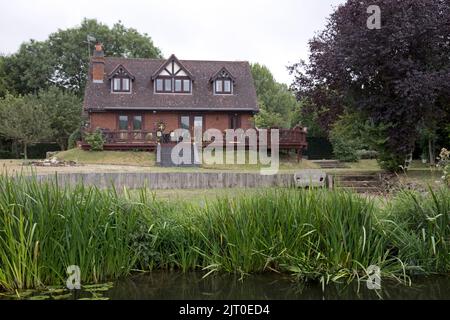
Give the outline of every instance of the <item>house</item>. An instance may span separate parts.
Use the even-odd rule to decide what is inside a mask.
[[[257,98],[249,63],[245,61],[220,61],[180,60],[173,54],[167,59],[136,59],[105,57],[101,44],[97,44],[90,65],[88,81],[86,86],[83,111],[88,120],[85,130],[91,132],[97,128],[101,129],[106,139],[104,149],[117,150],[140,149],[153,150],[158,142],[166,142],[173,141],[173,131],[179,128],[188,129],[193,137],[195,132],[203,132],[211,127],[223,131],[227,129],[245,129],[254,128],[253,116],[259,111]],[[82,143],[83,149],[89,149],[88,143]]]

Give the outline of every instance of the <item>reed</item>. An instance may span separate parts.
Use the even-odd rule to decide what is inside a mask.
[[[418,266],[415,271],[418,273],[428,272],[441,273],[450,273],[450,189],[445,187],[437,190],[430,189],[426,194],[421,194],[415,191],[405,190],[401,192],[390,202],[385,211],[387,221],[389,221],[385,229],[391,242],[391,245],[396,248],[398,257],[403,260],[406,264],[413,266]]]
[[[450,190],[444,189],[423,195],[404,191],[384,207],[377,206],[378,202],[349,192],[324,190],[272,189],[234,197],[222,197],[197,204],[159,200],[146,189],[131,193],[126,190],[102,190],[80,184],[72,187],[59,185],[56,177],[52,181],[38,182],[36,177],[13,176],[0,176],[0,288],[6,290],[65,284],[67,265],[78,265],[81,270],[82,283],[95,283],[124,277],[135,270],[204,270],[207,274],[219,271],[244,275],[257,272],[290,272],[300,280],[318,280],[323,283],[366,278],[368,265],[376,265],[381,268],[383,276],[404,280],[414,273],[448,273],[450,269],[449,245],[450,231]]]

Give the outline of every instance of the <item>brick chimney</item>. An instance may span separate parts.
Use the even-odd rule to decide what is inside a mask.
[[[102,44],[96,43],[94,53],[92,59],[92,78],[94,83],[103,83],[105,62],[104,53],[103,49]]]

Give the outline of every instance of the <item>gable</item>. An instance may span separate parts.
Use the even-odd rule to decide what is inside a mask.
[[[172,54],[152,75],[152,79],[154,79],[159,76],[186,76],[190,78],[191,80],[195,80],[193,76],[187,69],[176,57],[176,56]]]

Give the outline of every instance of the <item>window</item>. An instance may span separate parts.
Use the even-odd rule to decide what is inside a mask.
[[[162,92],[163,90],[163,79],[156,79],[156,91],[158,92]]]
[[[190,117],[188,116],[181,116],[180,123],[181,121],[181,129],[184,129],[189,130],[190,128]]]
[[[221,93],[223,91],[222,86],[223,83],[222,80],[216,80],[215,85],[216,83],[216,87],[215,89],[216,93]]]
[[[157,78],[156,81],[156,92],[161,92],[159,93],[166,92],[172,92],[172,80],[171,78],[163,77],[161,78]]]
[[[128,116],[124,115],[120,115],[119,118],[119,130],[128,130]]]
[[[113,90],[116,91],[120,91],[120,89],[121,79],[119,78],[114,78],[113,81]]]
[[[227,93],[231,93],[231,81],[229,80],[224,80],[223,83],[223,91]]]
[[[134,116],[133,119],[133,130],[142,130],[142,116]]]
[[[230,79],[219,79],[215,80],[215,93],[218,94],[231,94],[232,92],[232,83]]]
[[[192,91],[190,89],[190,85],[191,81],[188,79],[184,79],[183,82],[183,92],[188,92]]]
[[[235,114],[230,116],[230,129],[238,129],[240,126],[240,119],[239,115]]]
[[[128,92],[129,92],[130,88],[129,79],[127,78],[123,78],[122,81],[122,90]]]
[[[155,90],[159,93],[191,93],[191,80],[185,77],[175,77],[165,76],[156,79]]]
[[[129,78],[115,77],[112,80],[113,92],[130,92],[130,80]]]
[[[172,79],[165,79],[164,82],[164,88],[165,86],[164,91],[167,92],[171,92],[172,90]]]
[[[175,79],[175,92],[181,92],[182,90],[182,80],[180,79]]]

